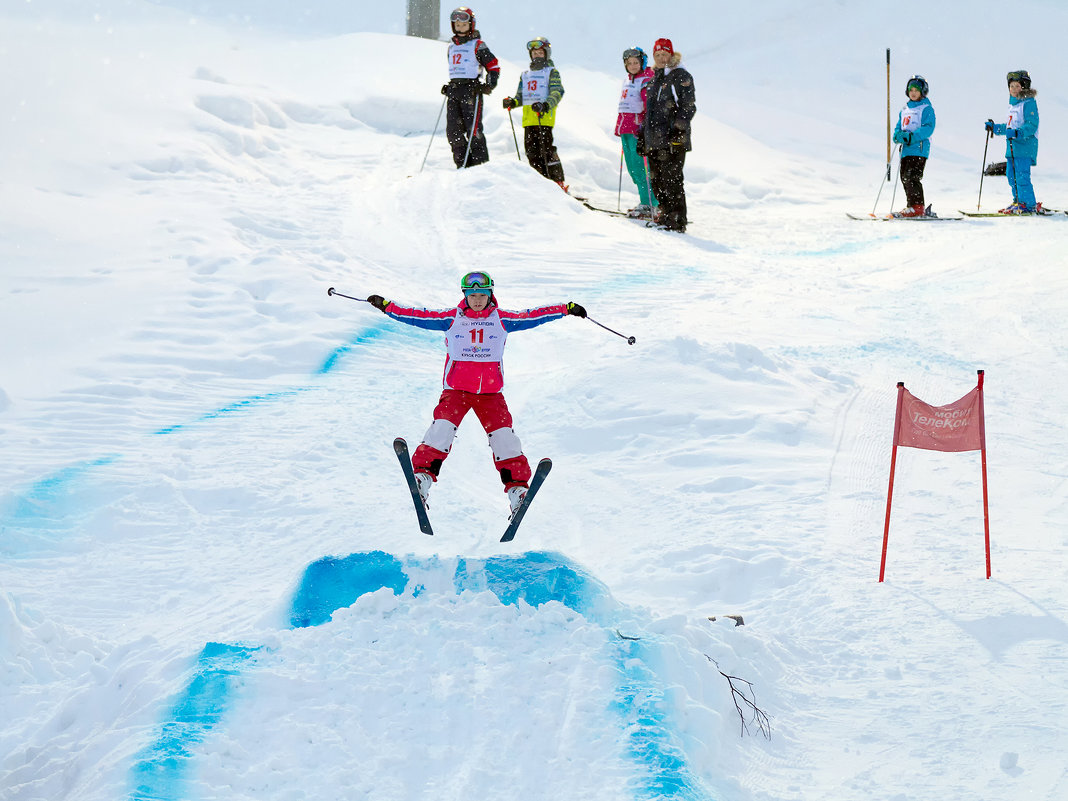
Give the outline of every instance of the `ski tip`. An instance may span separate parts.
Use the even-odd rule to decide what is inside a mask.
[[[398,437],[394,439],[393,445],[395,450],[398,451],[407,450],[407,444],[405,439],[401,437]]]

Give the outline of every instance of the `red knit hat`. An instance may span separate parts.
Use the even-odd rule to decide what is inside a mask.
[[[671,54],[675,54],[671,40],[666,38],[660,38],[654,43],[653,52],[655,53],[659,51],[665,51]]]

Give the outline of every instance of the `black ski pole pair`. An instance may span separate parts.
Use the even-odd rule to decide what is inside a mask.
[[[625,335],[606,326],[587,316],[586,319],[598,326],[626,340],[628,345],[634,345],[636,341],[635,337]],[[328,289],[328,296],[337,296],[360,302],[370,302],[365,299],[359,298],[336,291],[333,286]]]

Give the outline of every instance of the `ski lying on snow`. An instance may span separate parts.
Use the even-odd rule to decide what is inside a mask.
[[[516,509],[505,532],[501,538],[500,542],[507,542],[512,541],[527,510],[551,469],[552,463],[549,458],[544,458],[539,461],[524,499]]]
[[[424,534],[433,535],[433,531],[428,517],[426,508],[419,492],[406,441],[399,437],[394,440],[394,449],[399,461],[414,503],[420,529]]]
[[[1052,217],[1068,215],[1068,211],[1057,209],[1044,209],[1040,212],[1036,212],[1020,214],[1005,214],[998,212],[984,212],[960,210],[960,213],[966,217],[975,218],[1004,218],[1027,217]]]
[[[847,217],[854,220],[873,221],[888,221],[892,220],[925,222],[926,221],[938,221],[959,220],[963,217],[950,217],[930,216],[926,215],[913,217],[899,217],[892,215],[875,215],[871,214],[857,215],[850,213],[846,213]]]
[[[583,206],[589,209],[614,216],[629,217],[629,213],[625,211],[621,211],[606,209],[594,206],[586,200],[580,200]],[[642,218],[634,218],[638,220]]]

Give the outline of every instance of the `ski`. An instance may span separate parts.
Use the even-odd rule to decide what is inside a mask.
[[[846,215],[849,219],[867,221],[889,221],[894,220],[923,222],[938,221],[960,220],[963,217],[946,217],[934,216],[900,217],[892,215],[855,215],[847,212]]]
[[[419,523],[420,530],[427,535],[433,535],[433,531],[428,517],[426,508],[421,498],[412,465],[406,441],[399,437],[394,440],[394,449],[402,469],[409,489],[411,493]]]
[[[587,201],[582,200],[582,205],[589,209],[613,216],[626,217],[630,217],[627,211],[619,211],[601,208],[593,205]],[[640,219],[639,217],[634,219]]]
[[[540,460],[535,471],[524,499],[516,509],[505,532],[501,538],[500,542],[509,542],[513,540],[520,524],[533,499],[552,467],[551,459],[545,458]]]
[[[1005,218],[1028,217],[1058,216],[1068,214],[1068,211],[1057,209],[1043,209],[1042,211],[1022,214],[1004,214],[1000,212],[985,212],[960,210],[960,213],[966,217],[973,218]]]

